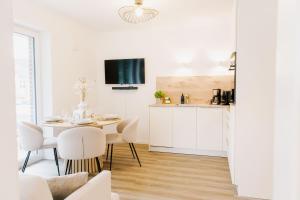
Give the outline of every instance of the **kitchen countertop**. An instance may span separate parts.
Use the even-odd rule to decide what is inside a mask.
[[[225,108],[230,106],[228,105],[219,105],[203,104],[152,104],[148,106],[151,107],[201,107],[216,108]]]

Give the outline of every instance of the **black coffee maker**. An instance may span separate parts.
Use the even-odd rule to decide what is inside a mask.
[[[221,89],[213,89],[213,96],[211,100],[211,104],[215,105],[219,105],[221,102]]]
[[[221,104],[224,105],[229,105],[231,97],[231,91],[223,91],[221,98]]]
[[[230,101],[229,99],[230,103],[235,103],[235,89],[232,89],[230,93]]]
[[[235,89],[233,89],[229,91],[223,91],[222,93],[221,100],[221,104],[224,105],[229,105],[230,103],[234,103],[235,101]]]

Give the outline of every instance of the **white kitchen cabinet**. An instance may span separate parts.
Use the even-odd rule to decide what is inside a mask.
[[[197,143],[197,148],[201,150],[216,151],[222,151],[223,137],[223,130],[222,132],[223,127],[223,123],[222,119],[223,117],[223,113],[222,115],[223,109],[221,108],[198,108],[197,111],[197,128],[198,132]]]
[[[229,134],[230,118],[230,114],[229,109],[224,109],[223,112],[223,143],[222,147],[223,151],[228,151],[229,143],[229,136],[230,132]]]
[[[197,108],[193,107],[175,107],[173,113],[173,147],[178,148],[185,148],[194,149],[196,148],[197,140]]]
[[[235,176],[235,156],[234,158],[235,147],[234,149],[235,143],[235,106],[233,105],[231,105],[228,113],[229,115],[229,121],[228,119],[229,127],[227,139],[228,141],[228,148],[227,152],[230,171],[231,176],[232,184],[235,184],[236,183]]]
[[[209,105],[204,106],[190,105],[166,105],[158,106],[154,105],[149,107],[150,121],[149,127],[150,141],[149,150],[153,151],[190,154],[216,156],[226,156],[226,149],[224,145],[225,136],[223,136],[223,130],[224,126],[223,121],[223,109],[225,113],[226,107]]]
[[[173,108],[169,107],[164,108],[158,107],[152,107],[150,110],[150,144],[151,146],[172,147],[172,132],[173,128],[172,126]]]

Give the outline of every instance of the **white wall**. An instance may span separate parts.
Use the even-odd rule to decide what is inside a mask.
[[[201,12],[197,17],[190,18],[191,21],[167,24],[165,29],[160,25],[153,23],[148,27],[130,29],[130,25],[128,31],[118,32],[97,32],[71,19],[38,4],[33,1],[14,0],[14,18],[16,23],[36,30],[41,34],[42,69],[44,116],[66,112],[71,112],[78,103],[78,98],[73,91],[73,85],[79,76],[85,76],[92,80],[97,80],[97,84],[89,95],[89,102],[91,109],[103,113],[120,113],[123,117],[137,115],[141,117],[139,142],[148,143],[148,113],[147,106],[155,101],[153,95],[155,88],[155,77],[165,75],[186,75],[219,74],[227,73],[227,68],[221,67],[234,49],[233,21],[231,10],[221,10],[210,15],[209,12]],[[146,58],[146,83],[137,91],[126,92],[111,91],[111,87],[104,85],[104,60],[112,58],[130,58],[133,57],[141,57]],[[155,30],[151,28],[156,26]]]
[[[276,33],[277,1],[271,0],[267,0],[263,1],[259,0],[239,0],[237,5],[238,9],[237,18],[238,18],[237,27],[237,90],[236,117],[235,161],[236,177],[236,182],[238,186],[238,192],[240,196],[246,196],[267,199],[272,199],[273,155],[274,121],[275,74],[276,56]]]
[[[147,28],[115,32],[104,32],[99,34],[98,43],[98,66],[97,71],[98,77],[99,93],[98,100],[100,113],[117,113],[124,117],[129,116],[140,116],[139,142],[144,143],[148,143],[148,105],[155,103],[155,99],[153,95],[156,87],[156,77],[161,76],[185,76],[215,74],[228,74],[228,67],[224,67],[224,61],[228,59],[234,48],[234,40],[232,28],[234,22],[232,18],[230,10],[227,15],[221,17],[214,14],[198,19],[197,23],[185,22],[189,25],[183,25],[179,23],[175,26],[166,28],[155,28],[151,29],[152,26]],[[146,62],[146,85],[140,85],[138,91],[113,91],[110,85],[104,85],[104,60],[109,59],[119,59],[121,58],[145,58]]]
[[[300,50],[300,28],[299,23],[300,15],[299,11],[300,7],[299,1],[295,0],[279,0],[278,25],[278,39],[276,83],[276,117],[274,159],[274,189],[273,200],[300,200],[300,115],[300,89],[300,81],[299,77],[300,71],[300,60],[299,56]]]
[[[13,15],[15,24],[23,26],[37,32],[38,38],[38,50],[39,56],[37,64],[39,78],[41,81],[37,83],[40,87],[42,91],[37,91],[38,95],[42,96],[40,104],[42,109],[41,115],[39,121],[40,123],[46,116],[61,115],[67,115],[71,116],[73,111],[79,103],[79,96],[75,93],[74,86],[80,77],[85,77],[91,82],[95,82],[97,78],[95,71],[97,62],[96,55],[96,32],[90,28],[74,20],[48,8],[34,2],[35,1],[14,0],[13,7]],[[88,101],[90,110],[96,110],[97,100],[97,88],[93,88],[88,95]],[[44,128],[46,136],[58,135],[62,130],[49,128]],[[46,158],[53,159],[53,152],[50,150],[46,150],[41,154]]]
[[[14,20],[16,24],[31,28],[39,33],[40,39],[41,61],[39,67],[41,68],[42,84],[43,90],[44,116],[55,115],[59,115],[66,112],[71,112],[79,102],[79,97],[74,94],[74,85],[79,77],[86,77],[92,81],[96,80],[95,70],[96,66],[95,32],[91,29],[68,17],[66,17],[59,13],[35,3],[34,1],[14,0],[13,8],[14,14]],[[96,100],[96,89],[94,89],[89,96],[88,100],[91,108],[95,108]]]
[[[13,61],[12,38],[13,25],[12,14],[12,6],[10,0],[2,0],[0,3],[0,68],[1,71],[0,76],[1,83],[0,85],[1,95],[0,101],[1,109],[1,113],[0,117],[1,125],[1,129],[0,136],[1,134],[0,147],[1,156],[0,173],[0,189],[1,199],[6,199],[15,200],[19,199],[19,192],[17,178],[17,146],[16,142],[15,101],[14,69]]]

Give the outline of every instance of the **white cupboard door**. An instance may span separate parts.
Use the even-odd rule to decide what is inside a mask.
[[[173,119],[173,147],[178,148],[185,148],[194,149],[196,148],[197,140],[197,108],[185,107],[181,107],[179,108],[174,108]]]
[[[198,108],[197,113],[197,125],[198,133],[197,144],[197,148],[203,150],[222,151],[222,145],[223,141],[222,136],[222,125],[223,127],[222,118],[222,108]]]
[[[228,141],[229,139],[228,152],[228,159],[231,176],[232,183],[235,184],[236,184],[235,177],[235,164],[234,166],[235,159],[234,154],[235,150],[234,146],[235,142],[235,128],[234,130],[235,124],[235,108],[232,104],[230,107],[230,113],[229,130]]]
[[[151,146],[172,147],[172,116],[173,108],[161,107],[151,107],[150,110],[150,144]]]
[[[223,112],[223,143],[222,147],[223,151],[228,151],[229,141],[229,129],[230,115],[229,111],[228,111],[224,109]]]

